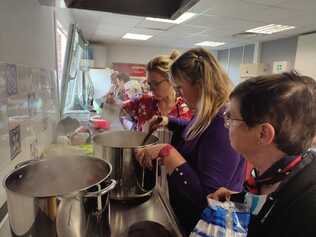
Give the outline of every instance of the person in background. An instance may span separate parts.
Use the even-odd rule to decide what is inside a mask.
[[[166,116],[168,115],[179,118],[190,119],[192,115],[188,107],[185,103],[182,97],[176,97],[176,93],[169,79],[169,74],[170,66],[178,55],[178,51],[173,51],[171,55],[164,55],[153,58],[147,65],[146,69],[147,71],[147,83],[149,86],[152,94],[146,93],[141,96],[135,97],[123,103],[121,115],[123,117],[127,115],[136,125],[135,129],[138,131],[143,131],[145,123],[151,120],[156,115],[162,115]]]
[[[127,95],[126,95],[124,86],[130,79],[128,75],[127,74],[115,71],[114,71],[111,76],[111,80],[112,86],[109,91],[105,96],[105,103],[110,104],[119,104],[124,101],[128,99]]]
[[[173,133],[173,146],[166,144],[155,145],[136,151],[136,156],[141,165],[147,167],[151,167],[152,161],[154,159],[160,158],[167,170],[169,175],[168,178],[170,201],[176,215],[188,235],[198,221],[201,213],[207,205],[207,194],[214,191],[223,186],[236,191],[241,191],[244,178],[244,161],[240,156],[230,145],[228,131],[224,126],[223,112],[229,96],[231,83],[225,72],[221,68],[218,62],[211,53],[201,48],[196,48],[188,51],[183,54],[172,64],[171,69],[173,80],[179,91],[194,113],[193,118],[189,121],[171,117],[163,117],[161,125],[167,126]],[[152,124],[157,124],[154,120]]]
[[[124,85],[125,94],[126,94],[128,98],[131,98],[141,96],[144,92],[143,88],[141,83],[136,80],[131,80],[127,82]]]
[[[248,229],[248,237],[269,237],[276,236],[283,237],[316,236],[316,152],[309,150],[316,133],[316,81],[306,76],[301,76],[294,72],[280,74],[255,77],[239,84],[230,95],[230,103],[225,114],[225,123],[229,130],[231,145],[248,161],[254,166],[253,176],[245,182],[245,191],[239,195],[244,195],[245,199],[251,197],[249,202],[253,204],[251,209],[252,217]],[[226,188],[221,188],[209,197],[218,200],[234,199],[235,193]]]

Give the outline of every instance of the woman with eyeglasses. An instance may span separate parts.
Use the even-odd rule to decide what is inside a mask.
[[[163,55],[153,58],[147,65],[147,80],[151,93],[146,93],[141,96],[134,97],[129,100],[124,102],[122,108],[121,117],[128,115],[135,124],[135,130],[140,131],[144,131],[144,125],[148,122],[155,116],[170,116],[178,118],[189,119],[192,117],[192,113],[182,98],[177,96],[175,91],[169,80],[169,74],[170,66],[178,55],[178,51],[173,51],[170,56],[168,55]]]
[[[151,167],[152,160],[160,158],[167,170],[169,175],[168,178],[170,201],[176,215],[188,235],[199,219],[202,211],[207,205],[207,194],[214,191],[223,186],[236,191],[240,191],[244,180],[244,161],[236,151],[230,146],[228,130],[225,128],[223,114],[229,96],[231,83],[228,77],[212,54],[201,48],[195,48],[184,53],[171,65],[171,71],[173,82],[194,114],[193,118],[189,121],[185,121],[180,119],[169,117],[163,117],[162,124],[168,127],[174,133],[173,137],[172,146],[168,144],[161,144],[138,150],[136,155],[140,163],[146,167]]]
[[[252,215],[247,237],[268,237],[281,236],[287,237],[310,236],[316,236],[316,153],[310,149],[316,133],[316,81],[309,77],[301,76],[294,72],[252,78],[238,85],[230,96],[230,102],[226,114],[226,125],[229,129],[230,141],[235,150],[241,153],[245,159],[253,165],[254,169],[250,178],[246,180],[244,192],[236,194],[228,188],[221,188],[209,197],[218,200],[236,199],[243,200],[252,204],[250,210]]]

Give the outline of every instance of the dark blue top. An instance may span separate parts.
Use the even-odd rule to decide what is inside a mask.
[[[194,118],[190,122],[175,118],[169,118],[168,128],[173,132],[172,144],[181,154],[187,162],[177,167],[173,173],[168,178],[170,197],[171,204],[180,223],[187,233],[190,233],[199,219],[201,212],[207,205],[206,196],[221,187],[225,187],[231,190],[237,191],[241,191],[245,173],[244,160],[230,145],[228,129],[224,128],[224,119],[220,111],[214,118],[210,125],[201,135],[190,141],[184,141],[185,130],[190,126]]]

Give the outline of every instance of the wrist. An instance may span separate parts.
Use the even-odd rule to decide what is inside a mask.
[[[173,146],[169,144],[165,144],[160,150],[158,156],[163,159],[168,156],[169,156],[171,151],[173,148]]]

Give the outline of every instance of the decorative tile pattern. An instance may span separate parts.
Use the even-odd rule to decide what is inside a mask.
[[[0,134],[3,134],[7,132],[8,126],[7,110],[7,106],[6,99],[3,98],[2,100],[0,97]]]
[[[40,88],[42,89],[46,89],[50,88],[50,73],[49,71],[44,69],[40,69]]]
[[[33,117],[36,113],[35,102],[36,102],[35,93],[33,92],[31,93],[29,93],[27,97],[28,111],[28,113],[29,117]]]
[[[0,61],[0,99],[7,98],[6,80],[6,68],[7,64],[5,63],[1,63]]]
[[[12,129],[16,127],[16,126],[29,119],[28,110],[27,97],[23,95],[15,95],[17,96],[12,96],[8,98],[7,109],[7,113],[9,124],[9,129]]]
[[[17,86],[17,70],[16,65],[12,64],[7,64],[6,73],[6,78],[7,92],[8,96],[16,95],[18,93]]]
[[[32,68],[32,89],[35,93],[36,92],[40,90],[40,69],[36,68]]]
[[[47,146],[51,144],[58,119],[57,89],[55,72],[50,70],[35,68],[23,65],[15,65],[0,62],[0,180],[13,169],[16,164],[25,160],[32,159],[38,159]],[[0,186],[0,205],[6,200],[4,188]]]
[[[29,67],[21,65],[17,65],[18,83],[18,90],[19,94],[27,94],[31,92],[32,92],[32,69]]]
[[[20,127],[19,125],[15,128],[10,130],[9,133],[10,152],[10,157],[12,161],[21,151],[21,136]]]

